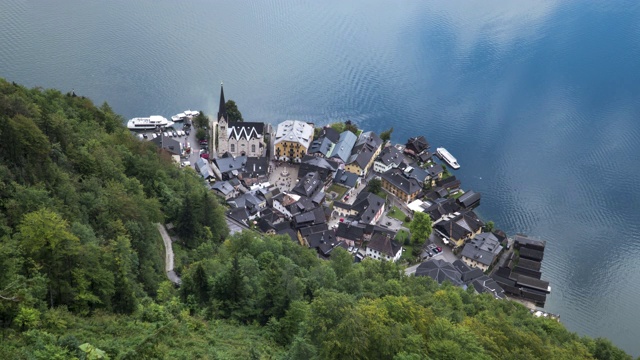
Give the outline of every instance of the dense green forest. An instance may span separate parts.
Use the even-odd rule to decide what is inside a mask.
[[[472,359],[630,359],[607,340],[578,337],[553,320],[533,317],[525,307],[511,301],[499,301],[448,285],[440,286],[426,278],[406,277],[396,264],[368,260],[355,265],[349,253],[336,250],[331,261],[319,260],[315,253],[279,236],[267,236],[248,231],[230,237],[224,219],[224,209],[208,191],[195,172],[177,166],[150,143],[135,139],[106,103],[96,108],[89,99],[52,90],[30,89],[0,80],[0,353],[3,359]],[[182,277],[182,286],[177,288],[164,277],[164,248],[154,223],[174,222],[180,241],[175,245],[177,271]]]

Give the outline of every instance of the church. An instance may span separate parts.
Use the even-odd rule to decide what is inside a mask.
[[[258,122],[229,122],[226,110],[223,86],[221,85],[220,101],[217,119],[217,153],[220,157],[227,152],[234,156],[261,157],[266,155],[266,148],[264,138],[265,124]]]

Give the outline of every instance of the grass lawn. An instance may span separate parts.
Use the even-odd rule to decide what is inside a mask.
[[[459,191],[449,196],[452,198],[456,199],[463,195],[464,193],[464,191],[460,190]]]
[[[341,199],[347,191],[348,189],[344,187],[334,184],[333,184],[329,187],[328,191],[337,193],[338,195],[337,199]]]
[[[395,206],[392,206],[390,210],[386,215],[390,217],[399,220],[403,222],[403,226],[408,227],[410,222],[406,222],[405,219],[406,215],[399,208]]]

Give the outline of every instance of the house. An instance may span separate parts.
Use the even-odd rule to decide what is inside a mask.
[[[405,145],[404,152],[409,155],[416,157],[416,156],[431,147],[424,136],[419,136],[417,137],[413,137],[409,139]]]
[[[427,182],[430,178],[429,173],[425,170],[414,164],[414,166],[410,165],[405,166],[403,170],[404,173],[406,177],[415,179],[417,181],[421,184],[423,184]]]
[[[385,206],[385,200],[375,194],[366,191],[362,191],[357,196],[353,204],[349,204],[336,201],[334,203],[334,212],[341,217],[354,217],[356,221],[365,224],[376,224],[384,212]]]
[[[341,169],[337,170],[333,179],[333,183],[351,189],[357,188],[360,184],[360,177],[356,174],[345,171],[345,170]]]
[[[491,294],[494,298],[498,299],[502,299],[506,298],[505,292],[503,288],[493,279],[486,275],[482,275],[471,282],[471,284],[474,288],[476,292],[480,294],[485,293]]]
[[[398,243],[391,239],[390,235],[380,234],[375,234],[372,238],[367,245],[366,252],[366,257],[394,262],[400,259],[402,252],[402,247]]]
[[[367,131],[360,134],[353,149],[349,158],[346,163],[345,170],[362,176],[366,175],[381,151],[383,142],[379,137],[379,136],[371,131]]]
[[[228,153],[220,157],[213,159],[214,164],[216,165],[219,170],[221,174],[221,180],[227,180],[238,177],[242,171],[247,162],[247,156],[240,156],[236,157],[232,156]]]
[[[473,208],[479,205],[481,196],[480,193],[477,193],[472,190],[469,190],[461,196],[456,200],[459,205],[464,208],[467,209]]]
[[[240,208],[234,208],[228,211],[227,210],[226,216],[231,219],[247,227],[248,228],[250,215],[246,208],[242,207],[238,207]]]
[[[449,193],[449,192],[453,192],[459,189],[461,184],[460,180],[458,180],[455,176],[451,176],[446,178],[438,180],[435,182],[435,186],[446,190],[446,194],[445,195]]]
[[[452,242],[455,247],[460,247],[464,245],[465,241],[480,233],[484,224],[473,211],[467,211],[437,223],[434,228],[438,232],[445,237],[445,243]]]
[[[520,258],[522,258],[540,262],[542,261],[544,256],[544,252],[542,251],[531,249],[527,247],[521,246],[519,250],[519,254]]]
[[[183,144],[179,141],[172,138],[166,137],[162,134],[156,138],[149,140],[161,149],[165,150],[171,154],[181,156],[183,153]]]
[[[514,235],[514,248],[519,249],[522,247],[530,248],[531,249],[541,251],[543,252],[545,248],[546,242],[544,241],[533,239],[521,234]]]
[[[543,307],[546,301],[546,296],[550,291],[549,282],[517,273],[506,267],[500,267],[490,276],[497,284],[503,288],[506,294],[513,297],[522,298],[536,303],[536,305]]]
[[[227,202],[231,207],[238,208],[246,208],[249,214],[249,219],[253,220],[255,218],[260,216],[260,211],[266,208],[266,200],[255,195],[251,193],[246,193],[234,198],[227,201]]]
[[[265,148],[264,134],[265,124],[257,122],[233,122],[229,121],[227,116],[223,86],[221,85],[219,108],[217,122],[217,154],[229,153],[234,156],[238,156],[259,157],[263,156]]]
[[[307,173],[314,172],[318,173],[319,177],[324,180],[325,185],[329,185],[333,179],[339,166],[340,165],[336,162],[328,159],[306,155],[302,160],[300,166],[298,170],[298,177],[303,178]]]
[[[361,223],[366,224],[373,224],[377,223],[384,212],[385,208],[385,200],[377,195],[366,191],[362,191],[357,195],[356,199],[351,206],[351,209],[356,211],[357,214],[355,219]]]
[[[275,159],[282,161],[291,161],[299,163],[307,152],[311,144],[314,132],[314,128],[312,125],[302,121],[294,120],[286,120],[278,125],[274,139]]]
[[[422,190],[422,184],[415,179],[408,177],[399,169],[395,168],[381,174],[382,186],[385,190],[407,203],[409,203],[416,199]]]
[[[394,146],[386,146],[381,152],[379,156],[375,159],[374,164],[373,170],[377,173],[383,173],[391,169],[399,166],[405,159],[404,154]]]
[[[266,179],[268,174],[269,164],[269,159],[266,157],[247,157],[244,165],[241,169],[239,173],[239,178],[240,176],[245,183],[249,179]]]
[[[333,149],[336,144],[326,137],[320,137],[320,138],[313,140],[307,153],[315,157],[319,157],[326,158],[330,156]]]
[[[462,274],[453,265],[453,264],[440,259],[431,259],[420,264],[416,269],[415,276],[428,276],[440,284],[447,281],[453,285],[461,287],[466,286],[462,280]]]
[[[492,295],[497,299],[501,299],[505,298],[505,290],[493,279],[487,276],[479,269],[470,267],[460,260],[456,260],[452,263],[439,259],[431,259],[419,265],[414,276],[428,276],[440,284],[446,281],[452,284],[467,289],[470,285],[478,293],[488,293]]]
[[[439,198],[429,203],[431,204],[423,211],[428,214],[429,214],[433,222],[437,222],[446,216],[454,214],[462,209],[453,198]]]
[[[237,196],[238,196],[238,191],[227,181],[218,181],[212,185],[210,189],[216,194],[222,197],[226,200],[228,200]]]
[[[432,164],[425,168],[425,170],[428,174],[427,179],[431,186],[435,186],[439,180],[441,180],[443,176],[444,172],[444,168],[439,164]]]
[[[322,207],[317,207],[309,211],[298,214],[293,217],[293,224],[295,229],[299,229],[304,227],[326,223],[326,218]]]
[[[357,136],[350,131],[347,130],[341,133],[338,141],[332,149],[329,157],[338,161],[343,164],[347,163],[351,154],[352,150],[355,145],[357,140]]]
[[[292,190],[293,193],[306,197],[312,197],[323,189],[324,183],[317,172],[309,172],[301,178],[299,180]]]
[[[351,246],[355,246],[357,244],[362,244],[365,238],[365,227],[360,225],[356,223],[348,223],[342,222],[339,223],[335,233],[337,240],[345,242]]]
[[[213,180],[216,178],[215,177],[214,173],[207,160],[202,158],[200,158],[196,161],[195,166],[195,168],[198,173],[206,180]]]
[[[303,197],[295,194],[287,194],[284,198],[282,203],[292,216],[295,216],[301,213],[305,212],[310,211],[316,208],[317,206],[311,199],[307,197]]]
[[[480,233],[465,244],[461,254],[461,258],[464,263],[471,267],[479,268],[483,271],[487,271],[492,265],[494,265],[503,249],[498,238],[493,233]]]
[[[288,236],[291,240],[292,241],[298,243],[298,235],[296,231],[292,228],[290,222],[280,222],[282,223],[275,224],[274,227],[277,235],[283,235]]]

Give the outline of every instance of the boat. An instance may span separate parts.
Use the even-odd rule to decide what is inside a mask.
[[[183,121],[187,118],[187,114],[183,112],[175,115],[171,117],[172,121],[176,122]]]
[[[180,113],[177,114],[171,117],[172,121],[177,122],[183,121],[187,119],[190,119],[199,114],[199,111],[185,110],[184,112]]]
[[[454,169],[459,169],[460,167],[455,157],[453,157],[445,148],[441,147],[438,147],[436,151],[437,155],[442,159],[450,166]]]
[[[169,122],[165,117],[157,115],[153,115],[148,117],[141,117],[133,118],[128,121],[127,127],[131,130],[151,130],[155,129],[159,127],[167,126]]]

